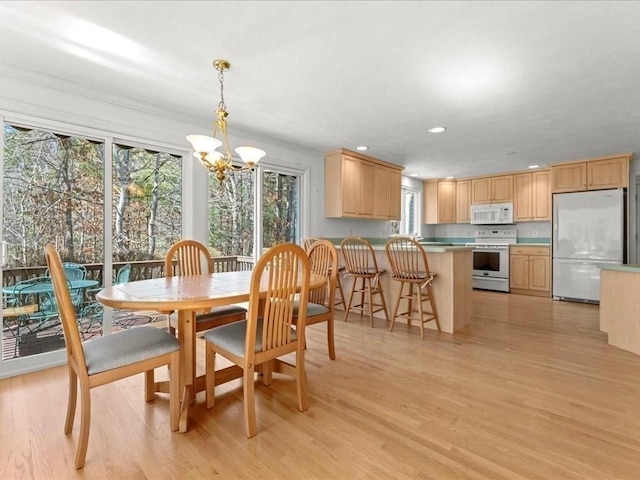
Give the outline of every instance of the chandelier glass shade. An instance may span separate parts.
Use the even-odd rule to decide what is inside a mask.
[[[266,155],[265,151],[254,147],[246,146],[236,148],[235,151],[246,165],[242,167],[233,165],[233,160],[227,136],[227,119],[228,113],[224,100],[224,72],[230,68],[229,62],[225,60],[214,60],[213,65],[218,72],[218,77],[220,85],[220,101],[216,110],[212,136],[202,135],[190,135],[186,137],[194,151],[194,155],[207,169],[215,174],[217,179],[221,182],[226,178],[227,171],[233,171],[252,170],[259,160]],[[222,151],[217,150],[222,146]]]

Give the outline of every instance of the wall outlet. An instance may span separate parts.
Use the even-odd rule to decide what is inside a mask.
[[[538,230],[533,230],[532,234],[533,234],[534,237],[537,237],[538,235]]]

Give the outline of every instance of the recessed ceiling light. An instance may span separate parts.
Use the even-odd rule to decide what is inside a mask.
[[[448,179],[453,179],[456,177],[452,176],[448,176],[444,178]]]
[[[364,151],[368,150],[368,146],[360,145],[362,146],[358,146],[357,145],[356,150],[360,151]]]
[[[444,126],[436,126],[438,127],[434,127],[428,130],[429,133],[441,133],[447,130],[448,129]]]
[[[530,169],[534,169],[539,168],[539,165],[529,165],[528,168]]]
[[[409,175],[412,177],[416,177],[419,175],[417,173],[413,173]]]

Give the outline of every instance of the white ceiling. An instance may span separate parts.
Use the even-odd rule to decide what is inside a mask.
[[[44,74],[50,83],[86,94],[209,126],[219,97],[217,75],[210,62],[218,57],[228,59],[233,66],[225,76],[225,95],[231,130],[238,129],[325,151],[368,144],[369,155],[406,166],[405,172],[425,178],[477,175],[524,169],[532,163],[543,164],[640,150],[640,2],[405,2],[401,1],[301,2],[167,2],[17,2],[0,2],[0,74],[23,72],[33,78]],[[430,126],[447,125],[447,133],[437,135],[426,133]]]

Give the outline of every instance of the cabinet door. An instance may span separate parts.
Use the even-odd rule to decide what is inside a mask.
[[[529,289],[529,267],[528,256],[524,255],[510,255],[510,263],[509,280],[510,288],[517,289]]]
[[[437,185],[438,209],[438,223],[456,223],[456,181],[439,181]]]
[[[374,164],[364,160],[360,160],[360,184],[359,211],[358,209],[359,216],[366,217],[373,217],[375,205],[375,189],[374,191],[375,183],[374,176],[375,178]]]
[[[491,180],[490,176],[485,178],[471,179],[472,204],[476,204],[491,203]]]
[[[532,218],[532,173],[514,174],[514,221],[530,221]]]
[[[389,218],[389,196],[390,188],[389,169],[383,166],[375,165],[374,168],[374,189],[375,193],[374,197],[375,206],[374,213],[374,217],[379,218]]]
[[[583,163],[578,163],[556,166],[552,166],[552,193],[581,191],[585,190],[587,186],[587,168],[586,163],[582,162]]]
[[[457,223],[470,223],[471,186],[471,180],[462,180],[456,182],[456,213],[457,211],[456,219]]]
[[[624,157],[587,162],[587,187],[589,190],[613,188],[623,188],[628,187],[629,182],[628,159]]]
[[[491,199],[492,203],[496,203],[513,202],[513,175],[504,175],[506,176],[491,177]]]
[[[539,291],[550,291],[550,258],[547,256],[531,256],[529,263],[529,289]]]
[[[342,163],[342,211],[343,215],[356,216],[359,214],[360,195],[360,160],[349,156],[343,156]]]
[[[393,169],[388,169],[389,177],[389,200],[388,217],[389,219],[400,220],[401,216],[401,200],[402,196],[401,173],[400,171]]]
[[[551,202],[550,179],[550,170],[533,172],[532,175],[532,221],[551,221]]]

